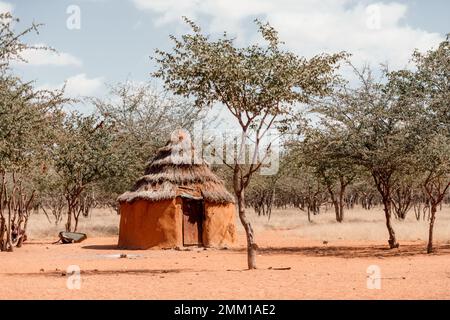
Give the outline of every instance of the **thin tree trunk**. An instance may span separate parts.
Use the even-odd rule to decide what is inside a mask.
[[[247,243],[247,249],[248,269],[256,269],[256,252],[257,246],[254,239],[254,236],[252,227],[246,216],[245,209],[245,202],[244,191],[242,190],[236,193],[237,194],[238,206],[239,217],[242,224],[244,228],[246,233]]]
[[[75,209],[74,211],[74,217],[75,223],[74,227],[73,232],[77,232],[78,225],[80,213],[82,212],[78,212],[78,214]]]
[[[11,236],[12,231],[11,218],[11,201],[9,201],[8,204],[8,218],[6,234],[6,251],[11,252],[13,251],[13,248]]]
[[[384,209],[385,214],[386,226],[388,230],[389,235],[389,239],[388,241],[390,249],[397,248],[400,246],[396,239],[395,232],[392,226],[391,221],[391,211],[392,209],[390,185],[390,175],[385,174],[383,175],[372,173],[376,186],[382,198]]]
[[[336,198],[331,185],[327,184],[327,188],[331,198],[335,212],[336,220],[337,222],[341,222],[340,213],[340,205],[337,199]]]
[[[3,216],[1,217],[0,218],[0,251],[5,251],[6,249],[6,242],[4,238],[6,230],[6,220]]]
[[[332,200],[335,212],[336,220],[337,222],[341,222],[340,217],[340,209],[339,204],[337,200],[334,199]]]
[[[343,177],[340,177],[339,181],[340,181],[339,200],[339,218],[338,222],[343,222],[344,218],[344,200],[345,190],[347,185]]]
[[[342,186],[339,195],[339,218],[338,222],[343,222],[344,218],[344,196],[345,188],[344,190]]]
[[[428,196],[429,212],[429,218],[430,222],[429,227],[429,238],[427,248],[427,253],[433,253],[433,233],[434,223],[436,218],[437,206],[442,204],[442,202],[450,187],[450,181],[441,191],[441,184],[439,180],[437,186],[432,183],[428,178],[424,185],[426,192]],[[433,189],[435,185],[436,187],[437,196],[436,199],[433,195]]]
[[[433,231],[435,219],[436,216],[435,216],[437,209],[437,205],[433,203],[431,205],[431,216],[429,226],[429,236],[427,248],[427,253],[432,253],[433,251]]]
[[[383,199],[384,209],[386,221],[386,226],[388,230],[389,235],[389,239],[388,242],[391,249],[400,247],[398,241],[397,243],[395,232],[392,226],[391,221],[391,203],[389,199]]]
[[[72,210],[70,202],[68,202],[68,206],[67,219],[65,226],[66,232],[70,232],[71,230],[71,224],[72,214]]]

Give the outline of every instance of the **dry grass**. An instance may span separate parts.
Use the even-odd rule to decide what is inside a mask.
[[[336,240],[364,240],[387,241],[388,236],[385,224],[384,212],[381,207],[377,207],[370,210],[365,210],[359,207],[352,210],[346,210],[343,224],[336,222],[333,210],[323,211],[318,215],[312,217],[312,223],[308,222],[306,213],[297,209],[273,210],[270,220],[266,217],[258,217],[252,210],[249,215],[254,227],[255,231],[262,230],[283,230],[288,233],[305,239],[329,241]],[[427,219],[419,221],[415,220],[414,211],[410,211],[404,221],[399,221],[393,218],[393,226],[399,241],[414,241],[418,240],[422,241],[426,241],[428,237],[428,223]],[[450,243],[450,206],[444,206],[442,211],[438,211],[434,229],[434,239],[438,241],[444,241]]]
[[[120,216],[115,213],[115,211],[108,209],[94,209],[91,213],[89,217],[80,217],[78,228],[78,231],[85,233],[90,237],[109,236],[118,235]],[[58,239],[58,235],[60,231],[64,231],[65,217],[64,217],[62,222],[57,226],[53,223],[49,223],[46,217],[42,212],[38,214],[31,214],[28,227],[28,234],[30,239],[53,238]]]
[[[308,222],[306,213],[297,209],[273,210],[272,216],[270,220],[263,216],[258,217],[250,208],[248,214],[257,235],[260,230],[282,230],[284,235],[298,237],[304,239],[327,241],[340,240],[360,240],[387,241],[387,233],[383,211],[381,206],[368,211],[360,208],[345,211],[345,221],[341,223],[336,223],[333,210],[323,211],[318,215],[312,217],[313,223]],[[81,216],[78,231],[87,233],[89,237],[113,236],[118,235],[119,217],[114,211],[106,209],[95,209],[87,219]],[[405,221],[392,220],[399,241],[426,241],[428,233],[428,220],[415,221],[414,212],[410,211]],[[57,238],[58,233],[64,229],[64,221],[58,226],[49,223],[44,214],[35,214],[30,217],[28,234],[31,239],[50,238]],[[450,206],[445,206],[442,211],[438,211],[435,226],[435,240],[450,243]],[[236,219],[239,232],[243,232],[240,222]]]

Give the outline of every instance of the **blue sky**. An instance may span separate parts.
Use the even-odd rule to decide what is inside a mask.
[[[13,69],[28,80],[35,80],[38,87],[56,88],[67,82],[67,94],[74,97],[86,95],[104,96],[107,91],[104,84],[128,80],[139,81],[148,81],[154,66],[149,56],[153,54],[155,48],[170,49],[169,34],[179,35],[187,30],[181,19],[182,14],[192,18],[208,33],[217,34],[224,30],[236,35],[238,43],[243,45],[259,41],[253,19],[257,17],[270,22],[278,31],[287,48],[301,55],[310,56],[324,51],[329,52],[346,50],[352,53],[354,64],[387,62],[396,69],[405,66],[413,49],[426,50],[436,46],[450,30],[448,15],[450,11],[450,2],[445,0],[416,1],[403,1],[301,0],[113,0],[24,0],[20,1],[0,0],[0,11],[9,10],[22,21],[15,27],[19,30],[34,21],[46,24],[40,30],[40,34],[28,36],[27,41],[32,44],[46,44],[60,51],[58,56],[49,52],[27,52],[25,56],[30,64],[16,64]],[[69,16],[66,9],[73,4],[80,10],[80,29],[69,29],[66,24]]]

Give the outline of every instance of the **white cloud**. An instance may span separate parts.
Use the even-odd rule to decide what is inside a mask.
[[[12,12],[13,8],[13,5],[9,3],[1,1],[0,2],[0,13]]]
[[[66,96],[75,98],[77,97],[94,95],[100,92],[104,84],[104,77],[88,78],[85,73],[81,73],[71,77],[67,78],[65,82],[57,85],[47,84],[43,85],[38,89],[46,89],[50,90],[61,89],[65,85],[65,90]]]
[[[182,15],[193,16],[196,10],[194,9],[199,6],[200,1],[196,0],[185,0],[181,1],[173,0],[156,0],[152,1],[140,0],[133,0],[138,9],[148,9],[153,11],[159,14],[161,16],[154,22],[158,25],[169,23],[181,17]]]
[[[17,65],[27,65],[40,66],[44,65],[63,66],[82,66],[82,61],[76,57],[69,53],[61,52],[57,52],[49,50],[39,50],[27,49],[21,53],[22,58],[27,61],[27,63],[20,61],[16,62]],[[46,44],[39,43],[32,46],[39,47],[46,47]]]
[[[209,32],[229,31],[237,35],[240,43],[249,43],[257,40],[254,27],[249,37],[247,24],[255,17],[260,17],[270,22],[279,32],[281,38],[289,48],[302,55],[309,56],[322,52],[335,52],[344,50],[353,54],[353,60],[357,65],[366,62],[373,64],[388,62],[392,68],[405,67],[414,49],[425,50],[437,45],[443,38],[440,34],[429,32],[408,26],[404,21],[408,9],[407,5],[394,2],[386,3],[375,3],[366,1],[361,4],[351,0],[324,0],[320,1],[306,0],[197,0],[132,0],[138,9],[151,11],[159,16],[154,23],[158,26],[175,23],[182,23],[181,16],[185,15],[197,21]]]

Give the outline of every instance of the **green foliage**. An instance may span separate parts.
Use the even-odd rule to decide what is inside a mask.
[[[119,148],[121,142],[117,138],[116,131],[113,123],[109,122],[94,115],[84,116],[77,113],[71,113],[65,117],[59,129],[51,151],[51,166],[59,180],[53,187],[61,188],[60,193],[64,195],[67,205],[67,216],[66,231],[76,231],[80,214],[87,215],[94,199],[90,196],[96,184],[115,176],[121,176],[128,163],[127,157],[116,151],[124,149]],[[76,225],[72,226],[72,216],[75,220]]]
[[[135,181],[143,174],[146,164],[158,148],[162,147],[166,142],[172,131],[176,128],[192,129],[195,122],[203,120],[204,114],[185,99],[174,97],[166,92],[157,91],[151,84],[134,84],[130,81],[123,83],[119,83],[110,87],[110,97],[106,99],[92,99],[93,103],[101,116],[109,122],[114,124],[114,130],[113,134],[117,140],[115,153],[121,155],[122,163],[127,162],[123,167],[120,175],[112,175],[102,181],[99,192],[105,203],[116,204],[117,196],[130,188]]]
[[[0,123],[0,169],[5,170],[16,170],[30,166],[31,163],[38,160],[43,161],[52,135],[51,129],[54,122],[59,116],[59,106],[65,102],[61,92],[37,91],[28,83],[23,83],[15,77],[9,76],[0,78],[0,113],[2,121]]]
[[[12,251],[14,246],[20,246],[26,237],[26,229],[31,206],[35,200],[35,179],[39,173],[38,168],[45,163],[47,155],[52,143],[52,125],[59,120],[61,105],[66,102],[61,91],[36,90],[32,83],[25,83],[19,78],[13,75],[10,69],[10,62],[16,60],[23,60],[21,53],[26,49],[47,49],[49,48],[29,46],[21,40],[32,31],[37,31],[38,25],[34,24],[25,30],[17,32],[12,26],[18,21],[8,13],[1,13],[0,18],[0,180],[0,250]]]
[[[16,32],[13,28],[13,24],[14,24],[20,21],[11,15],[11,13],[8,12],[4,13],[0,13],[0,69],[3,73],[9,66],[9,65],[12,60],[23,60],[20,55],[24,50],[32,47],[25,43],[21,41],[24,35],[25,35],[32,31],[37,31],[38,25],[34,24],[30,27],[20,32]]]
[[[334,73],[337,67],[337,62],[346,55],[342,53],[333,55],[318,55],[309,60],[280,49],[280,44],[276,31],[269,25],[256,21],[262,38],[267,42],[267,46],[253,45],[242,48],[236,47],[233,39],[224,33],[223,37],[214,41],[201,33],[201,29],[191,21],[185,18],[186,22],[191,26],[193,33],[184,35],[179,39],[171,37],[175,44],[172,53],[156,50],[157,55],[155,59],[160,68],[153,75],[164,80],[165,86],[176,94],[195,98],[195,104],[202,108],[218,102],[226,106],[233,115],[237,118],[241,125],[247,127],[255,123],[258,116],[265,116],[290,115],[293,111],[292,106],[296,103],[307,103],[311,95],[325,95],[329,93],[329,84],[335,80]]]
[[[325,102],[313,110],[323,115],[322,122],[326,130],[343,132],[342,139],[346,142],[340,156],[359,165],[366,167],[372,173],[379,173],[389,179],[395,172],[406,169],[410,155],[414,153],[419,137],[415,129],[413,120],[417,109],[413,106],[404,105],[390,82],[375,81],[370,70],[366,68],[360,72],[354,69],[361,81],[361,85],[355,89],[345,86],[338,88],[331,100]]]
[[[63,181],[64,190],[68,191],[82,189],[91,184],[114,175],[120,174],[126,164],[124,159],[116,152],[117,142],[114,134],[114,125],[104,120],[99,120],[95,115],[84,116],[77,113],[73,113],[66,116],[55,140],[52,152],[52,159],[54,168]]]
[[[190,25],[193,33],[184,35],[179,39],[171,37],[175,44],[172,52],[157,50],[155,59],[159,67],[153,75],[164,80],[165,87],[176,94],[194,98],[196,107],[203,108],[219,103],[227,108],[232,115],[236,118],[243,133],[248,134],[251,130],[255,135],[254,141],[257,150],[260,141],[269,128],[277,127],[285,131],[291,121],[297,113],[294,108],[294,104],[310,102],[310,96],[323,96],[330,93],[331,84],[337,79],[334,73],[340,60],[345,57],[345,53],[330,55],[321,54],[308,60],[293,53],[282,50],[277,33],[270,25],[256,21],[260,33],[267,45],[252,45],[240,48],[235,45],[234,40],[225,33],[222,37],[212,41],[209,36],[203,35],[200,28],[185,17],[186,22]],[[249,182],[250,177],[261,165],[249,165],[242,174],[243,166],[235,163],[241,181],[239,187],[235,184],[235,190],[242,190]],[[239,159],[240,153],[235,157]]]
[[[329,91],[329,84],[335,80],[334,73],[337,63],[345,54],[327,55],[320,55],[308,60],[292,53],[281,50],[276,31],[270,25],[257,22],[258,29],[268,46],[253,45],[238,49],[234,43],[234,39],[229,38],[226,33],[219,39],[214,41],[202,34],[200,28],[191,21],[186,19],[194,33],[185,35],[180,39],[172,38],[175,44],[172,54],[158,50],[156,59],[160,68],[154,75],[163,79],[167,88],[180,95],[188,97],[193,96],[198,107],[203,108],[218,102],[227,107],[245,132],[250,127],[257,130],[263,125],[271,126],[281,116],[290,117],[295,113],[292,107],[296,103],[306,103],[311,95],[326,95]],[[277,125],[284,127],[285,117]]]
[[[348,185],[356,176],[358,171],[358,167],[347,159],[341,156],[347,148],[347,140],[345,140],[345,133],[335,130],[338,128],[329,128],[335,131],[327,131],[316,128],[309,127],[304,130],[305,133],[304,138],[298,145],[299,161],[312,168],[314,173],[317,177],[326,186],[332,186],[341,179],[345,180]]]

